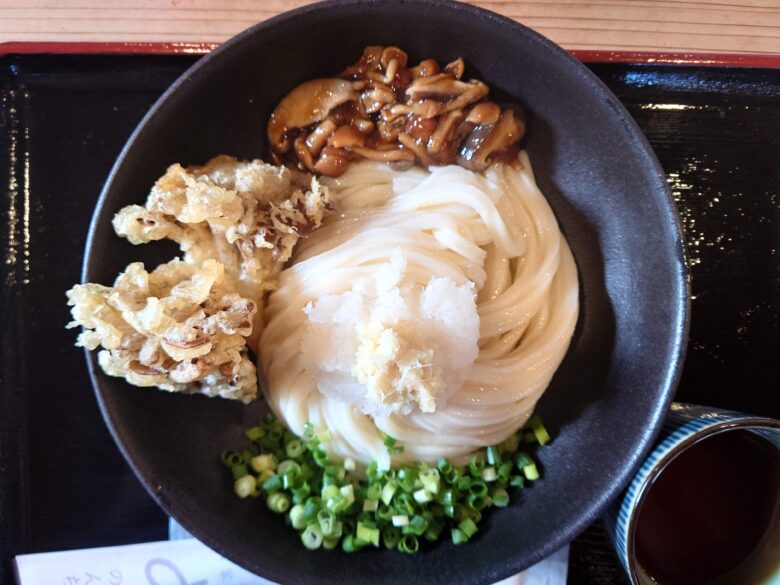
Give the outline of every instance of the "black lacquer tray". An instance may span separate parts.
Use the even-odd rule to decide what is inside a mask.
[[[10,560],[15,554],[161,540],[167,538],[167,520],[132,474],[109,435],[95,402],[81,352],[72,348],[75,332],[63,329],[69,319],[63,291],[78,282],[87,227],[95,201],[116,155],[143,113],[172,81],[197,58],[189,56],[8,55],[0,58],[0,274],[2,278],[0,320],[0,583],[11,583]],[[677,399],[780,418],[778,315],[780,222],[780,69],[705,68],[665,65],[592,64],[591,69],[617,94],[647,135],[665,169],[683,221],[692,276],[692,320],[687,359]],[[603,530],[597,523],[571,544],[569,584],[627,583]]]

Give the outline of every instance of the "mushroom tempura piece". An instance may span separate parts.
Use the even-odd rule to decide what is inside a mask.
[[[343,71],[339,78],[316,79],[296,87],[279,103],[268,124],[268,138],[275,162],[333,177],[341,175],[351,161],[363,159],[386,161],[402,169],[417,162],[424,166],[456,164],[480,172],[497,160],[513,160],[525,131],[524,116],[518,106],[504,109],[487,99],[489,87],[480,80],[462,80],[465,69],[463,59],[456,59],[442,68],[434,59],[426,59],[414,67],[408,67],[408,55],[397,47],[370,46],[366,48],[360,60]]]
[[[130,205],[119,211],[113,221],[115,232],[135,245],[168,238],[178,243],[185,255],[184,260],[198,266],[211,258],[216,259],[224,266],[225,274],[237,293],[253,301],[261,308],[263,294],[275,287],[277,277],[298,239],[320,226],[328,207],[328,192],[314,177],[259,161],[239,161],[229,156],[218,156],[202,166],[185,168],[173,164],[153,187],[144,206]],[[260,310],[255,318],[252,342],[259,336],[262,324]]]
[[[106,374],[124,378],[135,386],[153,386],[173,392],[197,393],[251,402],[257,395],[256,369],[248,357],[247,338],[252,333],[252,322],[257,310],[256,303],[235,293],[226,279],[223,265],[214,260],[207,260],[199,268],[175,258],[148,273],[141,262],[130,264],[111,287],[91,283],[74,286],[67,294],[73,320],[67,327],[85,327],[76,344],[92,350],[102,347],[98,355],[99,364]]]

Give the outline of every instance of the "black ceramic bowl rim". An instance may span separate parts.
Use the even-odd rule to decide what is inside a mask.
[[[514,28],[517,32],[546,49],[552,59],[566,60],[579,69],[579,73],[598,94],[608,98],[615,113],[644,154],[661,191],[665,194],[665,219],[676,228],[676,260],[679,266],[676,287],[679,293],[674,300],[675,338],[672,343],[675,360],[667,366],[665,379],[658,390],[655,407],[643,428],[638,431],[637,447],[597,500],[582,506],[582,512],[563,528],[532,550],[516,554],[504,567],[492,569],[489,576],[497,579],[509,576],[546,557],[574,538],[601,515],[609,504],[627,484],[659,433],[681,375],[690,322],[690,286],[680,221],[662,169],[647,140],[632,117],[618,101],[604,83],[563,49],[541,35],[515,21],[484,9],[449,0],[333,0],[305,6],[279,15],[262,22],[233,37],[189,68],[164,92],[138,124],[120,153],[108,177],[94,210],[87,239],[82,270],[82,282],[88,282],[95,249],[93,243],[102,211],[117,173],[138,137],[168,99],[225,53],[249,37],[260,34],[283,22],[335,7],[374,4],[408,4],[440,9],[463,11],[477,18],[492,20],[497,26]],[[125,447],[124,432],[117,428],[115,414],[102,395],[99,378],[102,374],[91,352],[86,351],[89,374],[102,415],[113,437],[130,466],[157,504],[202,542],[225,557],[241,565],[247,566],[246,559],[238,557],[187,517],[178,517],[175,503],[162,498],[160,488],[139,459]],[[284,581],[284,574],[269,574],[265,577]],[[464,579],[478,579],[473,575],[464,575]]]

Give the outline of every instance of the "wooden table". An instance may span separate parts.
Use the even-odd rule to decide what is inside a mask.
[[[747,64],[752,54],[754,64],[772,63],[780,54],[780,0],[564,0],[556,1],[492,0],[473,3],[509,16],[538,31],[564,47],[592,60],[596,51],[600,60],[634,58],[636,53],[668,53],[658,57],[663,60],[687,61],[700,59]],[[256,23],[284,11],[310,3],[305,0],[23,0],[0,0],[0,43],[10,43],[14,46],[0,47],[0,52],[66,51],[70,52],[136,50],[159,52],[207,52],[222,41]],[[18,43],[36,43],[24,47]]]

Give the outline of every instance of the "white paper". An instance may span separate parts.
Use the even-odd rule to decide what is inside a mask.
[[[220,556],[195,539],[180,540],[62,552],[22,555],[15,558],[19,585],[270,585],[270,581],[252,574]],[[522,573],[501,582],[500,585],[566,585],[568,545],[546,559]]]
[[[19,585],[267,585],[271,582],[248,572],[220,556],[195,539],[180,540],[62,552],[23,555],[15,557]]]

